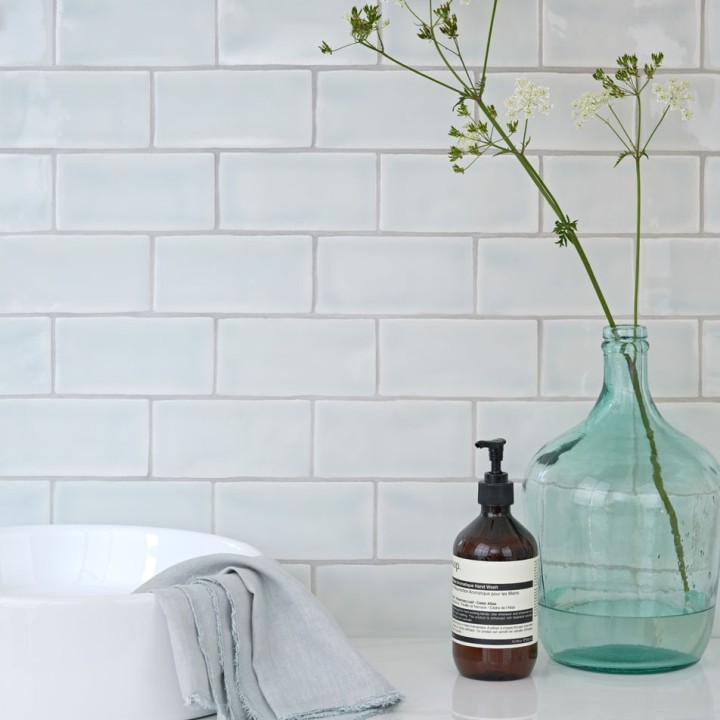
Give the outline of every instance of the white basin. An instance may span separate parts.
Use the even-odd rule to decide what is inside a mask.
[[[205,713],[185,709],[179,692],[165,619],[153,594],[131,595],[133,590],[158,572],[182,560],[213,553],[261,554],[248,544],[212,535],[171,529],[124,526],[50,525],[0,528],[0,717],[4,720],[189,720]]]

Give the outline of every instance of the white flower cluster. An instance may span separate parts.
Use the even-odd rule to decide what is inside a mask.
[[[685,121],[690,120],[693,116],[693,111],[687,105],[687,103],[695,103],[695,97],[691,90],[691,84],[685,81],[672,77],[664,84],[658,83],[653,84],[653,91],[659,103],[669,106],[669,110],[678,110]]]
[[[595,116],[602,107],[609,105],[612,98],[611,94],[607,89],[603,89],[597,92],[586,92],[579,98],[573,101],[572,106],[572,118],[577,128],[581,128],[586,121]]]
[[[547,115],[551,111],[553,106],[549,101],[549,89],[535,84],[525,78],[518,78],[515,83],[514,91],[514,95],[506,99],[505,104],[507,111],[507,119],[510,121],[516,121],[521,113],[527,118],[532,118],[536,111]]]

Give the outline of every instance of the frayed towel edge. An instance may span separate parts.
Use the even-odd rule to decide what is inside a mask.
[[[312,720],[329,717],[340,716],[346,714],[355,714],[358,718],[363,717],[369,717],[384,712],[389,708],[403,701],[405,697],[401,692],[392,692],[384,695],[354,704],[325,709],[298,714],[291,714],[279,717],[278,720]]]

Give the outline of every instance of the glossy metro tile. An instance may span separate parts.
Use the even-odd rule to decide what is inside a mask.
[[[51,483],[47,481],[23,479],[25,480],[3,480],[0,484],[0,522],[3,526],[41,524],[49,524],[51,517]]]
[[[554,66],[586,66],[591,68],[612,66],[619,55],[633,51],[643,58],[661,50],[665,55],[665,67],[698,67],[700,59],[700,0],[629,0],[609,4],[601,0],[585,0],[578,2],[571,0],[545,0],[543,23],[544,45],[544,64]]]
[[[272,4],[264,0],[219,0],[219,37],[220,63],[226,65],[342,65],[375,64],[375,58],[362,48],[349,48],[333,55],[322,55],[317,47],[325,40],[334,48],[348,43],[348,24],[340,16],[351,8],[335,0],[315,0],[311,3],[300,3],[295,0],[273,0]]]
[[[646,314],[667,315],[717,315],[720,311],[720,296],[717,290],[717,279],[720,272],[720,243],[714,238],[652,238],[645,243],[644,259],[641,269],[641,312]]]
[[[445,148],[449,145],[448,130],[457,120],[452,108],[455,100],[447,90],[405,71],[369,71],[350,70],[321,72],[318,76],[317,143],[318,147],[349,148]],[[447,73],[435,75],[447,82],[451,76]]]
[[[173,0],[58,0],[57,19],[58,60],[61,64],[115,66],[153,65],[164,66],[212,64],[215,57],[215,9],[213,0],[194,0],[180,11]]]
[[[540,3],[536,0],[515,0],[511,3],[501,3],[496,16],[494,35],[489,60],[490,67],[523,67],[536,65],[538,61],[538,19]],[[384,31],[388,53],[410,64],[431,65],[441,65],[442,61],[427,41],[420,40],[417,36],[416,21],[406,9],[389,2],[384,7],[384,13],[391,23]],[[452,10],[457,13],[462,53],[470,66],[482,66],[485,53],[487,33],[492,3],[472,2],[466,6],[455,3]],[[422,0],[412,0],[412,8],[423,17],[428,17],[427,3]]]
[[[469,402],[425,401],[321,401],[316,404],[315,451],[315,469],[317,477],[416,477],[462,477],[470,474],[471,423],[471,406]]]
[[[376,225],[376,160],[373,154],[279,153],[242,153],[238,154],[223,154],[220,163],[220,227],[244,230],[283,230],[287,231],[328,230],[371,230]]]
[[[596,398],[599,394],[603,378],[602,329],[608,323],[604,320],[552,320],[543,322],[542,384],[541,391],[544,396],[555,397],[575,397]],[[645,320],[640,317],[640,322],[648,327],[650,347],[648,359],[650,390],[654,397],[690,397],[698,395],[699,356],[698,323],[694,320]],[[677,347],[683,347],[683,352],[677,352]]]
[[[603,310],[574,249],[570,247],[559,248],[552,237],[539,238],[480,238],[478,254],[478,313],[490,315],[600,315]],[[603,292],[614,312],[621,315],[632,311],[632,244],[630,239],[606,238],[583,239],[581,234],[582,245],[592,264]]]
[[[318,312],[362,314],[386,313],[397,314],[437,313],[442,314],[473,312],[473,244],[471,238],[433,237],[323,237],[318,240],[317,263],[317,308]]]
[[[397,558],[421,560],[435,559],[446,560],[451,555],[454,540],[458,533],[478,515],[480,510],[477,504],[477,484],[473,482],[456,483],[450,482],[379,482],[378,487],[378,555],[382,558],[392,559]],[[422,532],[413,532],[411,528],[423,528]]]
[[[312,138],[312,102],[311,73],[304,70],[264,71],[205,70],[181,72],[160,72],[155,75],[156,116],[155,142],[158,147],[249,147],[294,147],[309,146]],[[267,97],[282,98],[282,112],[268,112]]]
[[[57,180],[58,227],[65,230],[205,230],[213,227],[215,220],[214,182],[214,158],[210,153],[187,154],[133,154],[112,155],[100,154],[67,154],[58,157]]]
[[[0,37],[0,66],[10,66],[46,65],[52,63],[53,0],[7,0],[2,7],[2,33]]]
[[[62,399],[0,400],[0,433],[5,439],[5,449],[0,460],[0,475],[21,476],[102,476],[115,477],[145,475],[148,470],[149,407],[147,401],[98,399],[86,400]]]
[[[594,403],[590,402],[550,402],[544,401],[522,402],[501,402],[479,402],[477,410],[477,437],[505,437],[509,440],[505,453],[504,467],[514,481],[522,479],[527,466],[532,457],[543,445],[580,422],[586,417]],[[476,473],[481,478],[484,465],[479,463]]]
[[[38,394],[49,393],[51,389],[51,324],[49,318],[2,318],[0,322],[0,344],[5,351],[0,358],[0,393],[5,395],[22,394]]]
[[[220,321],[218,333],[218,392],[222,394],[283,396],[302,395],[373,395],[375,390],[375,326],[371,320],[275,319],[233,319]]]
[[[538,228],[537,193],[516,161],[510,158],[481,158],[465,176],[454,173],[446,155],[386,154],[381,158],[381,195],[380,230],[414,232],[484,232],[536,232]]]
[[[44,235],[40,236],[21,236],[0,238],[0,312],[24,313],[39,312],[132,312],[150,310],[150,245],[148,237],[107,235],[103,236]]]
[[[74,394],[156,394],[160,395],[183,394],[211,394],[213,385],[213,321],[209,318],[96,318],[74,319],[59,318],[56,322],[56,388],[58,392]]]
[[[157,237],[155,249],[155,309],[162,312],[279,313],[304,313],[310,311],[312,303],[312,239],[306,236],[258,237],[244,236],[215,235],[207,236]]]
[[[33,155],[8,154],[0,156],[0,231],[13,232],[50,230],[52,222],[52,201],[53,187],[51,158],[45,155]]]
[[[449,588],[451,580],[449,564],[396,564],[384,565],[330,565],[318,567],[316,593],[344,630],[349,636],[404,637],[450,636]]]
[[[211,532],[211,486],[210,482],[126,481],[121,480],[103,481],[92,480],[80,481],[65,480],[56,482],[54,504],[54,523],[124,524],[167,527],[204,532]]]
[[[627,161],[614,168],[615,156],[604,156],[564,156],[546,157],[544,163],[544,178],[563,208],[572,208],[571,213],[578,218],[581,232],[602,233],[632,233],[635,226],[635,170],[633,164]],[[645,197],[643,219],[643,231],[653,233],[690,233],[699,231],[699,201],[700,165],[699,158],[690,156],[660,156],[652,158],[652,170],[644,173]],[[545,231],[551,232],[556,218],[548,210],[545,214]]]
[[[302,559],[324,560],[373,557],[373,488],[371,483],[295,482],[254,482],[222,483],[216,486],[216,531],[222,535],[237,536],[273,558],[289,560]]]
[[[380,393],[384,395],[474,397],[511,397],[534,396],[537,390],[537,366],[531,359],[537,356],[537,322],[524,320],[380,320]],[[503,353],[495,352],[499,347],[503,347]]]
[[[46,147],[59,148],[139,148],[148,146],[150,139],[150,75],[144,72],[55,72],[26,71],[0,73],[0,95],[3,99],[4,111],[0,119],[0,146],[28,148]]]
[[[303,401],[178,400],[155,402],[153,418],[153,454],[155,475],[162,477],[214,478],[235,477],[303,477],[310,472],[310,403]]]

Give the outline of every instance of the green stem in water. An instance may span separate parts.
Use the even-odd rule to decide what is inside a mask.
[[[685,594],[690,591],[684,554],[677,515],[665,487],[662,475],[662,471],[655,437],[644,402],[636,365],[634,359],[624,352],[641,419],[650,448],[650,460],[652,468],[653,481],[664,508],[667,513],[678,563],[678,568]]]

